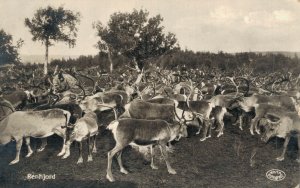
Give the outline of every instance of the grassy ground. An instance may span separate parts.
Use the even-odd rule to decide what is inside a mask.
[[[299,183],[300,177],[300,165],[295,161],[298,152],[296,139],[292,139],[286,155],[286,159],[282,162],[278,162],[274,159],[282,152],[283,139],[273,139],[266,145],[258,150],[256,157],[256,162],[254,167],[250,167],[249,159],[253,147],[257,142],[257,137],[251,136],[248,130],[241,131],[236,127],[228,124],[222,137],[216,139],[216,132],[213,132],[213,137],[203,142],[199,142],[199,136],[195,135],[196,129],[189,128],[189,138],[184,138],[174,144],[176,150],[169,155],[172,167],[177,171],[177,175],[172,175],[168,174],[165,163],[161,158],[157,148],[155,161],[159,169],[157,170],[152,170],[149,163],[139,154],[131,148],[126,148],[123,154],[123,161],[124,165],[130,173],[126,175],[120,173],[116,160],[114,160],[112,168],[114,177],[117,181],[114,183],[109,183],[106,179],[107,152],[114,147],[114,141],[110,132],[104,131],[99,134],[97,140],[97,145],[98,153],[93,155],[94,161],[87,163],[87,152],[86,143],[84,143],[84,163],[79,165],[76,164],[78,158],[77,145],[73,144],[70,157],[64,160],[56,156],[60,151],[62,143],[62,139],[57,136],[52,136],[48,138],[48,144],[44,152],[38,153],[35,152],[30,158],[24,158],[28,150],[23,146],[20,162],[12,166],[8,166],[9,162],[15,158],[15,143],[11,143],[5,146],[0,146],[0,186],[11,187],[19,186],[24,187],[95,187],[203,187],[284,187],[282,188],[294,187]],[[267,171],[272,169],[280,169],[286,173],[286,178],[278,182],[268,180],[265,175]],[[35,174],[55,174],[55,180],[27,180],[26,177],[28,173]],[[31,139],[34,151],[37,149],[40,143],[39,139]],[[112,118],[111,114],[105,113],[102,117],[104,122],[109,122]]]

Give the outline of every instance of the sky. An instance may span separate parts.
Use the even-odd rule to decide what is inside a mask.
[[[98,39],[95,31],[92,27],[93,22],[100,21],[105,24],[109,21],[110,15],[116,12],[132,12],[133,9],[145,9],[149,11],[151,17],[160,14],[164,19],[163,23],[166,32],[171,32],[175,34],[180,44],[181,48],[196,51],[207,51],[216,52],[220,51],[229,52],[258,51],[300,51],[300,0],[0,0],[0,28],[13,36],[15,42],[22,37],[24,44],[20,50],[20,54],[27,55],[45,55],[45,48],[39,41],[33,42],[28,28],[25,27],[24,22],[25,18],[32,18],[38,8],[50,5],[55,7],[62,6],[66,9],[74,11],[80,12],[81,16],[76,46],[70,49],[68,45],[64,43],[57,43],[48,50],[50,55],[94,55],[99,52],[94,46]]]

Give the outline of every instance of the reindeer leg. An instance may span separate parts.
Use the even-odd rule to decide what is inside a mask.
[[[125,146],[121,145],[117,143],[116,144],[116,145],[112,150],[108,152],[108,160],[107,171],[106,178],[111,182],[115,181],[113,177],[111,169],[112,159],[115,154],[122,150]]]
[[[282,154],[278,157],[275,159],[278,161],[283,161],[284,160],[284,156],[286,152],[287,148],[291,135],[289,133],[285,139],[285,141],[283,147],[284,147],[283,150]]]
[[[38,152],[40,152],[44,150],[47,144],[47,138],[41,138],[42,143],[40,147],[37,151]]]
[[[150,146],[151,160],[151,168],[156,170],[157,169],[159,168],[155,165],[154,164],[154,160],[153,149],[153,145]]]
[[[25,139],[28,150],[28,155],[27,153],[26,158],[27,158],[31,156],[33,152],[30,146],[30,137],[26,137]]]
[[[199,140],[201,141],[205,141],[207,137],[205,136],[207,136],[208,128],[209,125],[206,124],[208,123],[204,121],[203,123],[204,127],[204,129],[202,135],[203,135],[201,139]]]
[[[93,138],[93,146],[92,153],[97,153],[96,142],[96,136],[98,135],[94,135]]]
[[[93,161],[92,154],[92,150],[93,146],[91,142],[91,138],[89,134],[88,136],[88,158],[87,162]]]
[[[196,135],[200,134],[201,129],[202,127],[202,123],[199,117],[197,119],[199,125],[198,132],[197,130]]]
[[[298,146],[298,157],[296,161],[299,163],[300,163],[300,136],[299,132],[297,136]]]
[[[65,146],[65,152],[62,158],[63,159],[65,159],[69,157],[70,155],[70,144],[65,144],[64,148]]]
[[[66,138],[63,138],[63,146],[61,152],[56,156],[61,156],[65,154],[66,152],[66,148],[65,141],[66,143]]]
[[[257,128],[257,126],[259,118],[255,117],[256,118],[252,119],[250,128],[250,132],[253,136],[254,134],[253,130],[254,132],[254,128],[255,130],[259,135],[260,133]]]
[[[120,172],[124,174],[128,174],[128,172],[124,167],[122,161],[122,157],[121,159],[122,155],[122,151],[123,150],[119,151],[117,155],[118,155],[117,158],[118,163],[120,168]]]
[[[223,135],[224,125],[223,119],[222,121],[219,117],[218,121],[220,125],[220,129],[218,134],[217,137],[219,137]]]
[[[79,160],[78,158],[77,164],[83,163],[82,150],[82,142],[78,142],[79,146]]]
[[[242,130],[243,130],[243,119],[244,115],[243,114],[239,116],[239,129]]]
[[[20,152],[23,141],[23,138],[20,138],[22,139],[16,140],[16,158],[12,161],[8,164],[11,165],[18,163],[19,161]]]
[[[159,144],[162,155],[166,163],[168,171],[170,174],[176,174],[176,172],[171,166],[168,159],[168,155],[166,149],[166,145],[165,143],[161,143]]]
[[[212,127],[210,123],[208,123],[209,125],[208,124],[208,129],[207,138],[211,138],[211,133]]]
[[[212,123],[212,129],[214,129],[214,131],[217,127],[217,122],[215,118]]]

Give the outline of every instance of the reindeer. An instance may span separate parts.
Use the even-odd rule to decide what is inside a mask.
[[[248,112],[252,111],[254,107],[258,104],[266,103],[267,104],[275,106],[283,107],[290,111],[296,111],[297,108],[295,106],[296,104],[294,99],[290,97],[284,95],[274,96],[254,95],[253,95],[249,97],[239,98],[234,102],[230,105],[233,107],[240,107],[243,111]],[[254,128],[255,128],[254,124],[251,124],[250,128],[250,132],[253,136],[254,134]],[[257,134],[259,134],[260,133],[258,129],[256,129]],[[241,124],[240,127],[242,126]]]
[[[191,112],[185,112],[185,111],[178,108],[175,106],[178,106],[178,102],[174,100],[174,105],[170,104],[160,104],[152,103],[140,100],[135,100],[130,103],[126,105],[125,106],[125,112],[119,117],[122,118],[126,118],[145,119],[152,120],[156,119],[160,119],[165,120],[171,123],[175,121],[180,121],[184,118],[186,121],[190,121],[194,118]]]
[[[280,156],[275,159],[278,161],[282,161],[284,160],[284,156],[286,152],[289,141],[292,136],[296,134],[298,141],[298,146],[299,150],[298,152],[299,156],[297,160],[300,164],[300,118],[298,114],[299,113],[291,112],[267,112],[264,116],[269,122],[269,123],[265,128],[264,134],[262,135],[261,140],[265,142],[266,142],[272,137],[276,136],[281,138],[285,138],[284,146],[283,147],[283,151]]]
[[[71,145],[73,141],[77,141],[79,144],[79,153],[80,155],[77,164],[79,164],[83,162],[82,151],[82,141],[86,139],[88,144],[88,159],[87,161],[89,162],[93,160],[91,152],[95,153],[97,152],[96,147],[96,137],[98,134],[98,132],[97,117],[95,113],[91,111],[86,111],[83,117],[77,120],[78,117],[71,116],[69,123],[65,126],[66,130],[66,143],[65,141],[66,148],[66,152],[63,157],[64,158],[65,158],[69,157],[70,153],[70,145]],[[66,122],[67,120],[67,115],[66,117]],[[90,143],[93,142],[93,145]]]
[[[187,133],[186,126],[182,124],[177,123],[171,124],[163,120],[155,120],[133,119],[120,119],[110,123],[107,128],[112,131],[116,144],[112,150],[108,152],[108,160],[107,173],[106,178],[111,182],[115,181],[112,174],[111,169],[112,159],[116,153],[118,155],[117,159],[120,169],[121,173],[128,174],[128,172],[123,166],[121,157],[123,148],[129,145],[151,145],[149,146],[159,145],[161,150],[162,156],[164,157],[167,167],[169,174],[176,174],[176,172],[171,166],[168,160],[168,155],[166,150],[167,146],[167,143],[173,140],[177,137],[187,137]],[[153,154],[151,148],[151,166],[154,170],[158,168],[153,164]]]
[[[0,144],[4,145],[12,141],[16,141],[16,158],[10,162],[10,165],[15,164],[19,162],[19,158],[21,147],[23,142],[23,138],[27,139],[26,140],[26,144],[28,149],[28,153],[25,157],[30,157],[33,152],[30,146],[30,137],[41,138],[45,138],[50,136],[54,134],[54,133],[64,138],[65,141],[65,131],[61,127],[65,122],[65,116],[67,116],[67,121],[69,120],[70,114],[69,112],[64,110],[58,109],[50,109],[52,110],[34,111],[36,112],[28,111],[17,111],[10,114],[6,117],[0,122]],[[61,152],[57,155],[60,156],[65,153],[65,149],[64,144]]]

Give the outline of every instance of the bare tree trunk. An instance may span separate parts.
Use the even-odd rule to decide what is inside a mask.
[[[144,69],[143,68],[141,69],[139,68],[138,63],[134,57],[133,61],[136,69],[139,74],[134,84],[137,85],[139,85],[142,80],[143,76]]]
[[[45,44],[46,50],[45,58],[44,67],[44,75],[47,75],[48,71],[48,52],[49,44],[48,39]]]
[[[111,54],[109,48],[108,49],[108,59],[110,63],[110,73],[114,72],[113,71],[113,62],[111,56]]]

